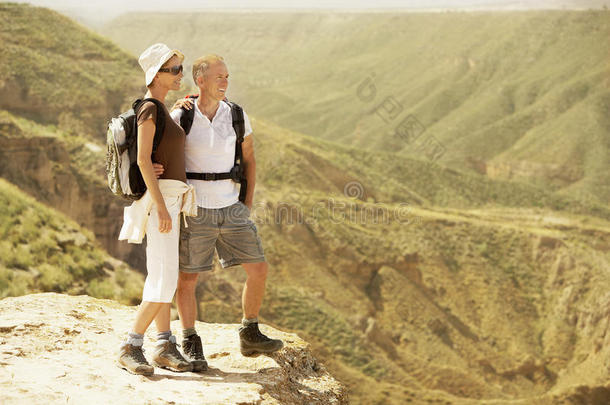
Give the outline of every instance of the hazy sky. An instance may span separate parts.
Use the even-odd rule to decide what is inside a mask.
[[[599,8],[606,3],[610,7],[610,0],[376,0],[372,1],[358,0],[211,0],[108,0],[102,1],[72,0],[11,0],[23,3],[29,3],[46,7],[86,20],[90,23],[102,23],[123,13],[131,11],[171,11],[178,12],[201,11],[208,9],[231,9],[235,10],[270,9],[322,9],[363,10],[386,9],[400,9],[416,11],[427,10],[459,9],[466,10],[497,9],[563,8]]]

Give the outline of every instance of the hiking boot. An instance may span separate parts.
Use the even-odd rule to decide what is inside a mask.
[[[208,365],[203,353],[201,339],[196,333],[182,340],[182,345],[185,358],[192,364],[194,372],[206,371],[208,369]]]
[[[119,356],[118,362],[121,367],[133,374],[142,375],[154,375],[154,368],[149,364],[144,356],[142,346],[135,346],[127,343],[121,346]]]
[[[192,371],[193,367],[181,354],[178,350],[175,341],[175,336],[170,336],[170,340],[160,343],[158,342],[153,353],[152,364],[157,367],[164,368],[174,371],[179,372]]]
[[[242,326],[239,328],[240,344],[240,350],[243,356],[254,356],[263,353],[269,353],[277,351],[283,347],[283,342],[278,339],[271,339],[259,331],[258,323],[254,323],[251,323],[247,326]]]

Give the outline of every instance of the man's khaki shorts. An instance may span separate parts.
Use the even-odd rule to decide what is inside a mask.
[[[262,245],[256,226],[249,218],[250,213],[248,208],[241,201],[223,208],[213,209],[198,207],[197,217],[187,217],[187,228],[181,220],[179,251],[179,267],[182,272],[193,273],[211,270],[213,266],[214,250],[218,252],[221,266],[225,268],[244,263],[256,263],[265,261]]]

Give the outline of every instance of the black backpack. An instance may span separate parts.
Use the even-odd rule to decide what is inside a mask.
[[[114,194],[132,200],[136,200],[142,197],[147,189],[137,162],[137,136],[138,132],[137,121],[137,112],[144,102],[149,101],[154,103],[157,108],[155,134],[153,140],[153,156],[161,141],[165,127],[165,116],[163,103],[153,98],[139,99],[134,102],[131,109],[112,119],[108,126],[107,139],[107,146],[106,169],[109,187]]]
[[[244,172],[242,150],[242,145],[245,134],[245,126],[243,110],[238,104],[224,100],[231,107],[232,119],[232,124],[237,136],[234,159],[234,165],[229,172],[221,173],[196,173],[186,172],[187,179],[193,179],[209,181],[230,179],[240,184],[239,201],[244,202],[245,200],[247,188],[247,181]],[[180,119],[180,125],[184,130],[186,135],[188,135],[193,123],[195,110],[194,106],[190,109],[182,108],[182,113]],[[195,102],[198,96],[187,96]]]

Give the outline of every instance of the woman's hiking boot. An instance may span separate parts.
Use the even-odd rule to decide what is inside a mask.
[[[144,356],[142,346],[136,346],[126,343],[121,346],[118,361],[119,365],[126,370],[134,374],[143,375],[154,375],[154,368],[149,364]]]
[[[182,346],[185,358],[192,364],[194,372],[206,371],[208,369],[208,365],[203,353],[201,338],[197,334],[193,334],[183,339]]]
[[[283,342],[278,339],[271,339],[262,333],[259,329],[257,321],[239,328],[240,344],[240,350],[243,356],[254,356],[263,353],[269,353],[277,351],[283,347]]]
[[[169,340],[157,341],[153,355],[152,362],[154,366],[167,369],[178,372],[192,371],[193,367],[190,362],[186,360],[178,350],[175,340],[175,336],[170,336]]]

